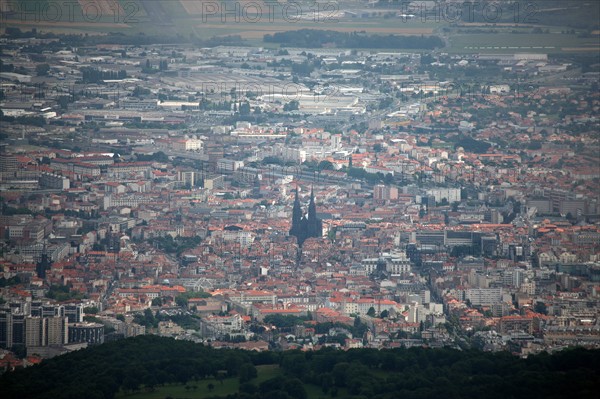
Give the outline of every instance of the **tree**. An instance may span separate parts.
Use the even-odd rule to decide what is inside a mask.
[[[334,386],[334,381],[333,377],[331,373],[327,372],[320,375],[320,383],[323,393],[328,393],[329,389]]]
[[[282,368],[294,376],[299,378],[304,379],[309,370],[309,364],[305,358],[304,354],[295,354],[287,357],[282,360]]]
[[[125,391],[129,391],[133,392],[138,390],[139,388],[139,381],[135,378],[132,376],[127,376],[123,381],[123,388]]]
[[[45,63],[41,64],[38,64],[35,69],[36,69],[37,76],[47,76],[49,71],[50,71],[50,67],[49,64]]]
[[[144,325],[148,328],[154,327],[158,325],[158,319],[156,319],[150,308],[144,310],[143,315],[141,314],[137,314],[134,316],[134,320],[139,324]]]
[[[5,287],[13,285],[17,285],[21,283],[21,279],[17,276],[15,276],[7,279],[4,277],[0,277],[0,287]]]
[[[295,100],[292,100],[284,105],[283,110],[287,112],[287,111],[291,111],[298,110],[299,108],[299,101]]]
[[[332,374],[334,381],[335,386],[338,387],[344,387],[346,384],[346,374],[350,364],[346,362],[340,362],[335,365],[332,370]]]
[[[162,299],[161,297],[157,297],[153,299],[151,303],[151,306],[158,306],[158,307],[162,306]]]
[[[381,318],[385,318],[389,317],[389,313],[387,309],[386,309],[382,311],[380,315]]]
[[[253,364],[249,363],[244,363],[240,368],[238,372],[240,385],[247,382],[257,377],[257,370],[255,366]]]
[[[376,316],[376,312],[374,307],[371,306],[368,311],[367,314],[367,315],[371,317],[375,317]]]
[[[457,212],[458,210],[458,208],[460,204],[460,202],[456,201],[454,202],[453,202],[451,206],[452,212]],[[462,188],[461,190],[461,198],[462,196]]]
[[[282,165],[283,167],[284,163],[283,160],[277,157],[273,156],[267,156],[263,158],[262,162],[263,166],[265,164],[273,164]]]
[[[352,333],[354,337],[363,337],[368,328],[367,324],[361,322],[360,317],[355,317],[353,325]]]
[[[567,220],[572,221],[574,218],[572,213],[570,212],[568,212],[565,217],[566,217]]]
[[[12,346],[11,350],[15,355],[17,358],[22,359],[26,357],[27,355],[27,349],[25,345],[21,344],[17,344],[17,345]]]
[[[548,314],[547,309],[547,307],[545,303],[540,301],[541,302],[536,302],[535,306],[534,307],[535,312],[546,315]]]
[[[250,105],[248,102],[245,102],[240,104],[239,111],[240,115],[249,115],[251,110]]]
[[[134,97],[142,97],[142,96],[150,94],[150,90],[139,86],[136,86],[133,91],[132,94]]]
[[[324,170],[333,170],[334,168],[332,163],[330,162],[332,161],[324,160],[320,162],[319,161],[318,167],[317,167],[319,171]]]
[[[384,181],[385,184],[390,185],[392,182],[393,184],[394,179],[393,175],[391,173],[387,173],[385,176]]]
[[[59,106],[61,109],[62,110],[66,110],[70,101],[70,97],[65,95],[58,97],[57,101]]]
[[[284,384],[284,389],[287,394],[291,397],[295,399],[307,399],[307,393],[304,387],[304,385],[298,378],[287,380]]]
[[[184,295],[178,295],[175,299],[176,304],[181,307],[187,307],[188,303],[188,298]]]

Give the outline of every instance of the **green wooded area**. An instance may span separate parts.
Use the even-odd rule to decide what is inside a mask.
[[[231,399],[286,398],[308,399],[307,387],[320,389],[319,397],[387,399],[396,398],[562,398],[566,397],[595,398],[600,386],[600,350],[570,349],[550,355],[545,353],[524,359],[505,353],[418,348],[385,350],[359,349],[344,351],[325,349],[313,352],[288,351],[284,352],[251,352],[223,349],[218,350],[191,342],[146,335],[96,346],[44,361],[39,365],[3,374],[0,378],[0,391],[4,399],[15,398],[114,398],[118,392],[134,393],[143,389],[149,391],[165,384],[236,377],[240,379],[240,392],[226,396]],[[256,375],[255,366],[277,364],[281,373],[255,386],[252,381]]]

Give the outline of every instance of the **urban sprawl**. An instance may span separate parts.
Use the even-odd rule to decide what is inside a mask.
[[[600,341],[600,263],[599,74],[572,58],[535,52],[451,54],[442,51],[408,52],[351,49],[172,44],[72,44],[68,38],[11,29],[0,39],[2,47],[0,94],[0,236],[0,347],[4,348],[1,364],[12,361],[8,351],[28,354],[21,366],[90,345],[142,334],[156,334],[213,346],[261,350],[341,348],[449,347],[490,351],[508,350],[520,356],[577,345],[598,348]]]

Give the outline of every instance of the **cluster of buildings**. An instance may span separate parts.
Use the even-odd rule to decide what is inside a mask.
[[[574,345],[597,346],[600,341],[600,175],[597,148],[599,94],[591,89],[591,76],[566,68],[577,84],[563,82],[552,67],[566,61],[527,55],[462,57],[440,54],[425,63],[419,54],[330,49],[196,48],[173,45],[148,46],[100,45],[43,53],[44,60],[33,57],[28,48],[50,39],[4,40],[3,63],[18,71],[2,76],[0,171],[1,206],[0,311],[0,346],[8,349],[22,345],[31,353],[49,356],[74,347],[147,332],[254,350],[278,348],[437,346],[479,346],[485,350],[508,349],[522,355]],[[493,82],[464,97],[456,88],[475,70],[501,71],[511,83]],[[520,90],[516,77],[528,72],[541,76],[539,90]],[[89,81],[89,68],[120,73],[121,78]],[[41,98],[34,89],[40,82],[71,88],[47,90]],[[49,63],[49,74],[36,77],[35,64]],[[450,70],[455,78],[452,85],[443,78]],[[309,203],[306,216],[300,204]],[[296,65],[310,65],[306,73]],[[280,320],[294,321],[291,328]],[[58,288],[69,295],[55,295]]]
[[[87,322],[83,321],[84,312],[82,303],[76,303],[61,305],[36,300],[32,301],[11,302],[0,308],[0,346],[7,348],[21,347],[26,349],[28,354],[46,357],[51,357],[82,348],[90,344],[100,344],[104,342],[105,337],[104,325],[100,323]]]

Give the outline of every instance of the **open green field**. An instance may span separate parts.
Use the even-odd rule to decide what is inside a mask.
[[[213,379],[209,379],[196,382],[191,382],[186,385],[174,384],[167,385],[157,388],[153,391],[142,390],[136,393],[125,393],[121,392],[117,394],[116,398],[125,399],[165,399],[166,397],[179,398],[204,398],[218,396],[225,396],[237,392],[239,385],[236,379],[228,379],[224,380],[222,385],[217,381]],[[208,390],[208,385],[212,383],[214,387],[212,391]]]
[[[225,378],[221,382],[213,377],[208,379],[188,382],[187,384],[169,384],[164,386],[158,387],[153,391],[147,391],[142,388],[139,392],[131,393],[119,392],[116,397],[118,399],[163,399],[167,397],[171,397],[175,399],[200,399],[217,396],[224,396],[238,392],[239,388],[239,383],[238,378]],[[261,383],[282,373],[278,366],[274,365],[264,365],[262,366],[257,366],[258,376],[250,382],[257,386]],[[304,384],[309,399],[318,399],[330,396],[324,394],[320,387],[310,384]],[[346,389],[339,389],[338,394],[346,393]],[[213,385],[212,390],[208,388],[211,383]]]
[[[169,384],[161,387],[157,387],[153,392],[149,392],[143,389],[139,392],[133,393],[128,393],[120,392],[116,397],[123,399],[163,399],[168,396],[175,398],[203,398],[211,396],[222,395],[222,396],[234,393],[239,390],[239,383],[238,378],[226,378],[221,381],[213,378],[208,379],[188,382],[187,384]],[[257,366],[258,376],[250,382],[256,385],[281,373],[280,369],[276,366],[272,365],[266,365],[264,366]],[[215,387],[211,390],[208,388],[211,383]]]

